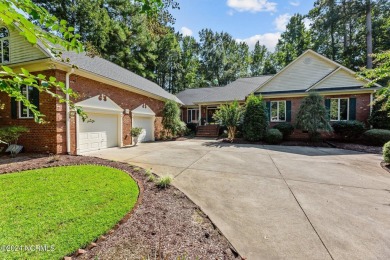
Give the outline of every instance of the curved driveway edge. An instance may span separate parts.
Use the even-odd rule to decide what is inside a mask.
[[[330,148],[293,147],[225,144],[208,140],[193,139],[186,141],[146,143],[132,148],[114,148],[86,154],[113,160],[123,161],[146,168],[152,168],[154,172],[160,175],[170,174],[175,176],[174,184],[195,202],[213,221],[242,256],[252,259],[387,259],[390,255],[390,181],[390,175],[380,167],[380,156]]]

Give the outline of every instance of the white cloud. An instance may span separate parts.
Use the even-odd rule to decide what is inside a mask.
[[[269,51],[273,52],[278,41],[281,35],[279,32],[275,32],[277,33],[267,33],[259,35],[255,35],[245,39],[236,39],[236,41],[241,42],[246,42],[251,50],[253,49],[258,40],[261,45],[265,45]]]
[[[286,13],[281,15],[280,15],[275,19],[273,23],[274,23],[276,30],[281,32],[285,31],[287,25],[289,21],[292,16],[290,14]]]
[[[304,20],[303,21],[306,29],[310,29],[311,20],[308,18],[304,18]]]
[[[182,27],[180,30],[181,33],[185,36],[191,36],[193,35],[193,31],[190,29],[186,27]]]
[[[290,1],[289,4],[293,6],[298,7],[300,5],[300,1]]]
[[[231,8],[235,10],[240,12],[244,12],[248,11],[254,13],[264,11],[271,12],[275,12],[276,10],[277,3],[273,2],[269,2],[268,0],[227,0],[227,5]]]

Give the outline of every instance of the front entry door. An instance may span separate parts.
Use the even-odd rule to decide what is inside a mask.
[[[217,108],[207,108],[207,123],[210,124],[215,124],[215,120],[213,118],[214,113],[217,111]]]

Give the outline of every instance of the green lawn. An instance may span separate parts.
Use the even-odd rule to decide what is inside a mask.
[[[57,167],[0,175],[0,259],[59,259],[81,247],[85,246],[114,226],[136,203],[139,191],[136,182],[126,173],[116,169],[100,166],[84,165],[86,166],[77,166]],[[6,245],[18,246],[19,252],[6,252]],[[35,246],[36,245],[46,245],[50,251]],[[27,251],[35,249],[35,252]]]

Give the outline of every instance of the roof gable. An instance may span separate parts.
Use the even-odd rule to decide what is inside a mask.
[[[27,40],[24,36],[20,35],[20,29],[16,26],[8,26],[8,27],[0,25],[0,27],[4,27],[8,29],[9,33],[10,55],[10,64],[14,64],[48,58],[50,57],[45,50],[43,50],[40,44],[33,45],[29,42]]]
[[[363,87],[366,83],[361,80],[357,79],[354,75],[345,70],[341,68],[322,80],[314,85],[311,89],[312,90],[323,90],[332,88],[353,87]]]
[[[79,102],[74,105],[82,107],[85,111],[102,111],[122,113],[123,109],[108,97],[104,95],[98,95]]]
[[[339,67],[340,65],[318,54],[311,50],[308,50],[288,65],[273,77],[257,89],[256,92],[266,92],[289,91],[295,91],[300,90],[304,91],[312,86],[326,77]]]

